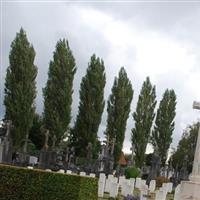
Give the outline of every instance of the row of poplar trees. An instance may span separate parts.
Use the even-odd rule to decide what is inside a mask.
[[[5,119],[12,120],[14,127],[12,132],[14,148],[16,151],[22,149],[25,139],[29,138],[39,149],[43,146],[44,138],[44,130],[48,129],[50,133],[50,141],[55,135],[57,140],[55,145],[59,146],[65,137],[69,136],[69,145],[74,146],[78,156],[85,157],[87,153],[87,146],[89,142],[92,143],[93,156],[96,157],[100,147],[100,143],[97,135],[103,111],[105,106],[104,91],[106,79],[104,62],[93,54],[87,68],[86,74],[82,79],[80,87],[80,98],[78,112],[74,125],[70,128],[71,116],[71,111],[73,88],[73,81],[77,69],[74,57],[70,48],[67,40],[60,40],[57,42],[53,57],[49,64],[48,79],[44,89],[43,87],[44,109],[41,117],[35,113],[36,84],[37,68],[34,64],[35,52],[33,47],[28,40],[25,32],[22,28],[12,43],[9,58],[10,65],[7,69],[5,84],[5,96],[4,100],[5,108]],[[135,145],[135,157],[137,166],[140,167],[144,164],[145,154],[147,143],[151,142],[157,150],[162,160],[162,164],[166,161],[167,152],[172,141],[172,135],[174,128],[174,124],[176,101],[176,96],[173,90],[166,90],[160,103],[156,115],[155,111],[156,103],[156,91],[149,78],[147,77],[143,84],[139,97],[136,110],[133,114],[135,125],[132,131],[132,138],[131,142]],[[119,72],[118,77],[115,77],[111,93],[107,102],[107,127],[105,131],[107,142],[111,149],[114,144],[114,155],[115,163],[117,163],[121,154],[126,128],[127,120],[129,116],[131,104],[133,96],[133,90],[131,82],[127,76],[126,70],[122,67]],[[155,124],[152,128],[152,126],[155,117]]]

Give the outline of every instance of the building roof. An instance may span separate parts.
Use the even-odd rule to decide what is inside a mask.
[[[119,164],[125,166],[127,165],[127,160],[126,160],[123,152],[121,152],[121,155],[119,160]]]

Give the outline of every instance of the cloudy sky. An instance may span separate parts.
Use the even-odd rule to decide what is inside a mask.
[[[85,74],[90,57],[94,53],[105,61],[107,81],[105,89],[105,99],[107,99],[110,93],[114,78],[118,73],[121,66],[124,66],[133,85],[134,91],[134,96],[131,108],[131,114],[135,109],[139,92],[143,82],[147,76],[150,76],[152,83],[156,85],[157,99],[159,102],[166,88],[173,88],[177,95],[177,106],[176,127],[174,133],[174,138],[172,146],[175,146],[180,138],[183,130],[188,125],[200,118],[200,112],[192,110],[192,104],[193,100],[200,100],[200,7],[200,2],[196,1],[133,1],[122,2],[110,1],[95,1],[75,2],[65,1],[59,2],[23,1],[19,2],[9,1],[2,1],[1,6],[1,67],[0,118],[4,117],[3,96],[4,80],[7,66],[9,65],[8,57],[11,43],[19,29],[23,27],[27,33],[28,39],[33,45],[36,52],[35,64],[38,66],[37,87],[38,94],[36,100],[37,112],[41,113],[43,108],[42,89],[45,85],[47,78],[48,67],[57,41],[61,38],[67,38],[76,60],[77,70],[74,81],[74,89],[72,111],[72,125],[76,117],[79,100],[79,87],[81,79]],[[130,148],[130,137],[131,129],[135,125],[130,114],[127,126],[126,136],[123,149],[127,152]],[[104,112],[98,135],[103,139],[103,133],[106,127],[106,112]]]

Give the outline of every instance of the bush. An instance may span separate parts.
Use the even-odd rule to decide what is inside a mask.
[[[28,169],[4,165],[0,165],[0,199],[3,200],[97,200],[98,182],[96,178],[84,177],[79,176],[75,175],[71,175],[61,174],[53,172],[48,172],[41,170],[32,170]]]
[[[158,187],[162,187],[162,184],[165,183],[166,183],[170,182],[168,178],[162,176],[158,176],[156,179],[156,186]]]
[[[140,170],[138,168],[134,167],[127,167],[125,170],[125,176],[127,179],[131,178],[135,178],[139,176],[140,176]]]

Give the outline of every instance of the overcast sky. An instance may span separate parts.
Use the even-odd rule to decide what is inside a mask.
[[[155,1],[147,2],[97,2],[54,2],[9,2],[3,1],[1,9],[1,67],[0,118],[4,117],[3,97],[4,79],[9,62],[8,58],[10,49],[10,45],[21,26],[25,29],[29,40],[33,45],[36,52],[35,64],[38,66],[37,87],[38,92],[36,102],[37,112],[42,113],[43,106],[42,89],[46,84],[49,62],[52,58],[56,43],[61,38],[67,38],[76,60],[77,70],[74,81],[74,89],[72,111],[72,125],[76,117],[78,109],[80,81],[85,74],[88,63],[92,54],[94,53],[103,59],[105,64],[107,80],[105,90],[106,101],[110,93],[114,78],[118,73],[121,66],[124,66],[132,83],[134,90],[134,96],[131,108],[131,113],[128,121],[124,149],[127,152],[130,148],[130,134],[134,124],[132,117],[138,98],[139,91],[146,76],[150,76],[152,83],[156,85],[157,100],[159,102],[166,88],[173,88],[177,95],[177,107],[176,124],[172,146],[176,146],[182,134],[182,130],[188,125],[200,118],[200,113],[192,109],[193,100],[200,100],[200,2],[194,1],[182,2],[176,1],[172,2],[168,1],[162,2]],[[106,108],[105,110],[99,130],[99,136],[103,139],[103,133],[106,127]]]

